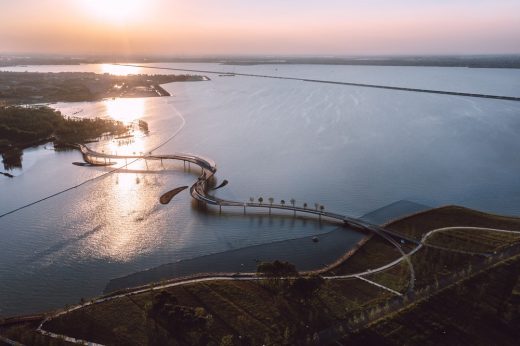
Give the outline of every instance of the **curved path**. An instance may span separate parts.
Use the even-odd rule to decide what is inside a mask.
[[[212,160],[198,155],[181,153],[164,155],[153,155],[152,152],[144,155],[117,155],[101,153],[92,150],[86,146],[80,144],[79,146],[85,162],[95,165],[107,165],[107,160],[118,159],[127,159],[136,160],[140,159],[151,160],[176,160],[195,164],[201,168],[202,172],[195,183],[190,188],[191,196],[196,200],[202,203],[219,206],[220,210],[223,206],[239,207],[243,207],[245,212],[246,207],[285,210],[309,214],[318,215],[320,219],[323,217],[339,221],[353,228],[370,232],[382,237],[395,247],[400,253],[402,258],[407,261],[410,274],[408,291],[414,291],[415,274],[413,266],[409,258],[405,253],[400,244],[393,237],[408,241],[417,244],[416,240],[393,232],[381,227],[362,220],[331,212],[315,209],[298,207],[294,205],[290,205],[269,203],[241,202],[222,199],[208,194],[208,183],[213,177],[217,171],[216,163]]]
[[[445,232],[455,230],[465,230],[488,231],[502,233],[516,234],[520,235],[520,231],[505,230],[489,228],[481,227],[475,227],[457,226],[455,227],[446,227],[433,230],[428,232],[422,236],[419,246],[413,249],[408,255],[412,255],[423,247],[422,246],[435,248],[448,251],[461,253],[465,254],[474,255],[491,256],[493,253],[483,252],[472,252],[444,247],[426,243],[427,239],[437,233]]]
[[[383,233],[418,244],[417,240],[391,231],[357,218],[350,217],[340,214],[327,211],[290,205],[271,203],[243,202],[233,201],[222,199],[208,194],[209,189],[208,183],[217,172],[217,168],[216,163],[212,160],[199,155],[183,153],[157,155],[150,153],[142,155],[117,155],[101,153],[92,150],[85,145],[80,144],[79,148],[83,156],[84,161],[93,165],[105,165],[106,160],[128,159],[135,160],[139,159],[150,160],[173,160],[187,162],[195,164],[201,168],[202,172],[195,183],[190,188],[190,192],[193,198],[200,202],[212,205],[221,206],[227,206],[248,207],[270,209],[286,210],[321,216],[342,222],[351,227],[377,233]]]
[[[233,280],[242,281],[251,281],[262,280],[263,276],[257,276],[256,273],[244,273],[239,275],[227,274],[215,275],[207,277],[196,278],[163,284],[158,286],[137,288],[133,291],[101,298],[90,301],[81,305],[78,305],[55,314],[43,320],[38,327],[37,331],[49,337],[63,340],[74,343],[93,345],[100,345],[91,342],[47,331],[43,328],[45,323],[53,319],[68,313],[90,306],[113,300],[143,293],[157,291],[168,288],[202,282],[219,280],[224,281],[229,281]],[[436,233],[460,229],[489,231],[516,234],[520,235],[520,231],[503,230],[499,229],[475,227],[454,226],[456,227],[446,227],[432,230],[423,235],[419,245],[407,254],[385,265],[375,269],[353,274],[330,276],[323,276],[325,280],[360,279],[397,295],[402,295],[402,294],[382,285],[364,278],[363,276],[384,271],[400,263],[404,260],[409,260],[410,257],[424,247],[429,245],[425,243],[427,239]],[[293,279],[293,277],[283,277],[282,280],[288,280]],[[451,251],[449,248],[445,250]]]
[[[406,260],[410,275],[408,292],[412,292],[414,288],[415,274],[411,260],[411,256],[425,246],[431,246],[425,241],[436,233],[459,229],[472,229],[520,234],[520,231],[514,231],[473,227],[448,227],[432,230],[423,235],[420,242],[361,220],[334,213],[321,210],[298,207],[294,205],[289,206],[278,204],[248,203],[224,200],[208,194],[208,182],[215,174],[217,170],[215,162],[197,155],[189,154],[155,155],[151,153],[145,155],[114,155],[95,152],[86,146],[80,145],[79,147],[86,162],[95,165],[100,164],[99,160],[103,159],[103,165],[108,160],[114,159],[177,160],[196,164],[202,169],[202,173],[190,189],[191,196],[199,202],[220,206],[231,206],[259,208],[278,209],[317,215],[340,221],[352,227],[375,233],[390,242],[402,254],[399,258],[381,267],[352,274],[332,276],[323,276],[325,280],[359,279],[401,296],[402,294],[385,286],[364,278],[363,276],[373,274],[387,270]],[[253,273],[243,273],[238,275],[226,273],[221,275],[214,274],[208,277],[196,278],[150,287],[137,288],[133,291],[94,300],[65,310],[43,320],[36,330],[50,337],[63,339],[70,342],[94,344],[93,343],[50,332],[43,329],[44,324],[50,320],[67,313],[92,305],[145,292],[159,290],[166,288],[213,280],[260,280],[264,278]],[[408,253],[404,252],[400,245],[393,237],[405,239],[418,245]],[[294,279],[291,277],[286,277],[282,280]],[[455,249],[444,249],[450,251],[458,251]]]

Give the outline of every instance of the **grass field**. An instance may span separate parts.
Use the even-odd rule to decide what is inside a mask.
[[[427,239],[426,244],[430,244],[436,246],[441,246],[448,249],[466,251],[478,253],[488,253],[500,251],[504,247],[508,246],[516,242],[520,241],[520,235],[511,233],[502,233],[485,230],[469,229],[454,229],[444,232],[439,232],[434,234],[429,238]]]
[[[494,228],[520,231],[520,218],[514,218],[484,213],[462,207],[454,206],[447,206],[419,213],[399,220],[388,225],[388,228],[394,231],[419,240],[426,232],[439,228],[460,226],[475,227]]]
[[[397,249],[385,240],[377,236],[373,236],[369,241],[347,260],[326,274],[336,275],[351,274],[365,271],[369,269],[377,268],[386,264],[400,257],[401,255]]]
[[[175,304],[170,306],[169,314],[181,311],[204,318],[204,324],[182,329],[168,322],[168,318],[180,318],[174,314],[167,318],[151,314],[159,291],[136,294],[89,306],[58,317],[45,324],[46,330],[109,345],[222,345],[279,345],[313,342],[318,334],[341,325],[363,327],[368,323],[375,323],[373,328],[364,330],[345,339],[348,344],[493,344],[493,340],[499,340],[501,344],[510,344],[519,333],[510,326],[520,326],[520,259],[508,260],[499,253],[518,241],[518,237],[506,234],[457,230],[452,234],[441,233],[431,238],[432,244],[442,245],[443,249],[425,246],[410,257],[415,271],[415,295],[404,299],[374,285],[356,278],[324,281],[318,290],[306,297],[293,293],[291,281],[272,278],[256,281],[209,281],[176,286],[165,290],[175,298]],[[495,216],[457,207],[444,207],[396,221],[388,226],[397,231],[405,231],[418,238],[430,230],[445,227],[468,226],[520,230],[520,220]],[[380,237],[374,236],[351,257],[326,275],[354,273],[377,268],[401,256],[397,250]],[[405,294],[409,286],[409,267],[405,261],[385,271],[366,275],[367,279]],[[500,254],[493,257],[449,251],[447,246],[459,250],[496,251]],[[385,321],[370,322],[386,314]],[[475,338],[480,333],[487,333],[480,339]],[[407,252],[413,244],[405,244]],[[491,263],[500,263],[490,270]]]
[[[147,317],[147,310],[155,294],[149,293],[123,298],[92,306],[67,314],[48,323],[46,328],[52,331],[107,344],[141,345],[149,343],[174,345],[186,343],[199,343],[202,339],[204,344],[218,344],[228,335],[247,335],[253,344],[290,344],[297,341],[300,337],[311,337],[316,332],[338,321],[342,321],[374,304],[384,301],[390,293],[357,279],[339,280],[325,283],[317,295],[306,303],[280,292],[280,289],[266,283],[237,281],[219,281],[175,287],[166,290],[176,297],[181,305],[197,308],[202,308],[211,315],[211,322],[203,332],[188,335],[181,333],[173,333],[156,321]]]
[[[386,345],[517,345],[520,337],[520,312],[519,308],[520,298],[517,291],[520,272],[520,256],[510,260],[440,292],[434,295],[428,299],[412,305],[397,314],[393,314],[344,339],[341,343],[351,345],[367,345],[371,344]]]

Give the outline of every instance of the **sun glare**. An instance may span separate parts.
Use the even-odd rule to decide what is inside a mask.
[[[124,65],[106,64],[102,64],[101,67],[101,72],[104,73],[108,73],[112,75],[116,75],[123,76],[131,75],[140,74],[142,69],[141,67]]]
[[[105,100],[104,104],[106,108],[106,112],[109,117],[113,119],[121,121],[125,123],[129,123],[135,120],[140,119],[144,116],[145,110],[145,100],[142,98],[119,98],[111,100]]]
[[[138,15],[143,4],[143,0],[80,0],[83,9],[93,16],[105,21],[116,24],[121,23],[134,18]]]

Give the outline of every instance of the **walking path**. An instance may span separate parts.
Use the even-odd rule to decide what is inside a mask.
[[[377,283],[373,281],[367,279],[361,276],[354,276],[357,278],[370,284],[374,285],[390,292],[396,295],[401,296],[402,296],[402,293],[399,292],[389,288],[383,285]]]
[[[237,275],[224,273],[206,277],[190,279],[162,284],[158,286],[137,288],[132,291],[106,297],[99,298],[80,305],[75,306],[57,313],[43,320],[36,330],[49,337],[65,340],[73,343],[93,345],[100,345],[91,342],[47,331],[44,328],[45,323],[53,319],[68,313],[90,306],[112,300],[148,292],[158,291],[168,288],[196,283],[211,281],[257,281],[265,278],[254,273],[245,273]],[[520,235],[520,231],[515,231],[477,227],[444,227],[427,232],[422,238],[420,244],[407,254],[381,267],[353,274],[330,276],[322,276],[326,280],[338,280],[356,278],[402,297],[402,293],[373,281],[367,279],[362,276],[378,273],[384,271],[408,259],[423,247],[429,245],[424,242],[435,233],[461,229],[474,230],[478,231],[481,230],[516,234]],[[295,277],[282,277],[281,280],[291,280]]]

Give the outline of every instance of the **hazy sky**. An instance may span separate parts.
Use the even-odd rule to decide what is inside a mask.
[[[119,54],[278,54],[348,55],[379,54],[451,54],[520,53],[520,0],[273,0],[0,0],[0,52]]]

